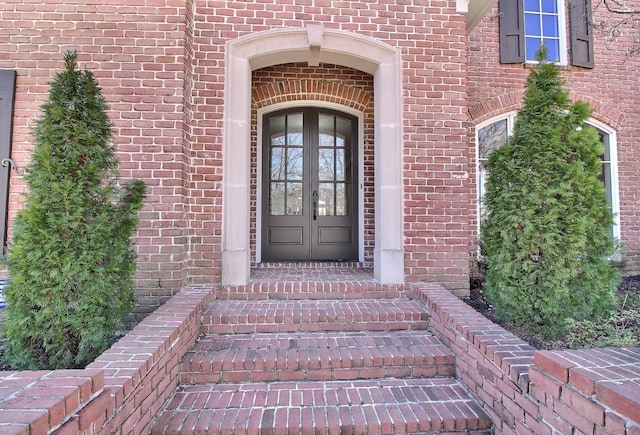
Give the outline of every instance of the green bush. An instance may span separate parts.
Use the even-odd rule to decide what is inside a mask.
[[[489,160],[489,175],[485,199],[488,215],[481,226],[481,245],[486,261],[486,295],[496,308],[496,314],[503,319],[525,326],[549,338],[557,337],[562,331],[568,318],[578,320],[595,319],[613,310],[615,288],[619,280],[619,273],[610,260],[616,249],[615,242],[608,236],[612,218],[607,206],[605,187],[598,177],[602,171],[600,156],[604,150],[596,131],[585,123],[591,112],[589,105],[580,101],[572,103],[561,79],[559,66],[546,62],[546,51],[543,47],[538,54],[538,63],[529,74],[523,108],[518,113],[513,135],[505,145],[491,154]]]
[[[137,211],[141,208],[145,190],[144,182],[135,179],[119,188],[118,160],[111,144],[111,124],[106,113],[106,104],[91,72],[76,70],[76,52],[67,52],[64,57],[65,70],[58,74],[50,86],[49,99],[42,105],[42,113],[34,129],[34,148],[25,177],[28,189],[23,208],[14,221],[12,241],[8,249],[7,265],[10,281],[6,288],[5,336],[9,362],[21,368],[33,369],[82,368],[111,345],[119,321],[131,311],[135,302],[132,278],[136,267],[131,238],[137,226]]]

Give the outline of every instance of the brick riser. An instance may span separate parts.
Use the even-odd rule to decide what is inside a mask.
[[[293,335],[288,333],[278,334],[259,334],[227,336],[207,336],[196,344],[192,350],[183,358],[180,367],[182,383],[252,382],[297,381],[317,381],[370,379],[390,377],[450,377],[455,375],[454,358],[450,351],[433,336],[425,331],[402,331],[372,332],[368,331],[352,333],[343,332],[319,334],[311,333]]]
[[[360,300],[274,301],[263,301],[259,303],[238,301],[219,301],[213,304],[205,311],[202,321],[202,332],[206,334],[245,334],[252,333],[350,331],[423,330],[428,329],[428,316],[419,302],[402,299],[394,300]]]

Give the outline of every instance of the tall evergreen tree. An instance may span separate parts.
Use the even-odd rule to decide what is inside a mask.
[[[78,368],[85,366],[111,345],[117,325],[131,310],[135,302],[132,278],[136,267],[131,238],[137,226],[137,212],[141,208],[145,190],[144,182],[136,179],[119,188],[118,160],[111,142],[111,124],[106,112],[107,106],[91,72],[76,69],[76,52],[67,52],[64,57],[65,68],[50,85],[49,99],[42,105],[42,113],[34,129],[34,149],[25,177],[28,189],[23,208],[14,221],[12,242],[9,246],[7,264],[10,281],[6,288],[5,332],[10,362],[23,368],[33,369]]]
[[[596,318],[612,308],[615,287],[619,280],[619,273],[610,260],[617,246],[608,234],[613,219],[608,209],[605,187],[598,177],[602,170],[600,156],[604,151],[596,130],[584,123],[592,110],[586,102],[571,102],[557,65],[548,62],[544,46],[537,55],[538,64],[532,69],[527,81],[524,107],[518,112],[513,135],[504,146],[492,153],[489,158],[489,174],[485,199],[488,212],[481,229],[481,245],[486,258],[486,294],[495,306],[497,314],[504,319],[526,326],[549,337],[559,336],[567,318],[579,320]]]

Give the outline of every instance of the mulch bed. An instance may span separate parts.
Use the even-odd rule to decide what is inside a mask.
[[[566,349],[568,346],[564,340],[545,340],[540,335],[536,334],[521,326],[506,322],[496,316],[494,307],[487,300],[483,292],[483,280],[479,278],[472,278],[470,282],[470,296],[462,299],[470,306],[493,322],[522,339],[538,350],[555,350]],[[640,294],[640,275],[634,276],[624,277],[618,287],[618,291],[622,293],[635,293]]]

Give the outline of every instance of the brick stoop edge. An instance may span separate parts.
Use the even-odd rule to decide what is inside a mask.
[[[572,351],[536,351],[521,340],[485,318],[438,284],[413,284],[415,298],[427,303],[431,316],[431,329],[456,355],[456,375],[476,397],[491,417],[498,434],[602,433],[640,435],[640,348],[618,348]],[[178,363],[197,338],[203,311],[214,297],[216,289],[209,287],[190,287],[183,290],[154,312],[86,369],[30,372],[0,372],[0,434],[133,434],[148,433],[152,421],[178,385]]]
[[[613,348],[557,351],[537,351],[519,338],[491,322],[440,285],[419,283],[413,286],[414,296],[427,304],[431,317],[431,329],[456,355],[456,375],[468,388],[491,417],[497,433],[504,434],[569,434],[576,433],[593,434],[640,435],[640,348]]]
[[[61,435],[92,434],[139,434],[148,432],[152,421],[178,385],[178,365],[183,356],[195,342],[199,332],[202,313],[214,297],[215,289],[211,287],[189,287],[183,289],[141,322],[130,332],[83,370],[0,372],[0,433],[7,435],[13,434],[34,435],[53,433]]]

